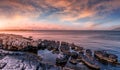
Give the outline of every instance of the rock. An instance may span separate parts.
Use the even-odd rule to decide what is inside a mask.
[[[51,46],[47,46],[47,48],[49,51],[53,50],[53,46],[49,45]]]
[[[110,59],[113,59],[114,61],[117,61],[118,56],[113,54],[108,54]],[[114,60],[115,59],[115,60]]]
[[[76,46],[73,42],[72,44],[70,44],[71,49],[74,50]]]
[[[2,62],[0,62],[0,69],[3,69],[6,65],[8,63]]]
[[[86,51],[84,52],[85,49],[82,47],[78,46],[73,43],[74,44],[70,44],[66,42],[61,42],[60,44],[60,41],[48,40],[40,40],[42,39],[37,40],[33,40],[32,37],[27,38],[20,35],[6,34],[0,34],[0,62],[0,69],[5,70],[45,70],[60,70],[60,68],[55,66],[55,65],[52,65],[42,62],[42,58],[37,56],[34,53],[38,54],[37,53],[38,50],[42,50],[47,49],[54,54],[55,52],[55,58],[57,53],[58,55],[58,57],[56,59],[56,65],[61,66],[65,66],[68,61],[73,64],[77,64],[77,63],[82,61],[85,65],[94,69],[99,69],[101,68],[97,65],[96,65],[94,57],[92,55],[92,51],[90,49],[86,49]],[[103,60],[107,62],[114,63],[118,64],[118,57],[116,55],[109,53],[108,53],[104,51],[95,51],[94,54],[98,59]],[[27,53],[29,52],[34,52],[32,53]],[[1,49],[5,49],[3,50],[1,50]],[[7,50],[9,51],[4,51]],[[69,59],[70,57],[70,61]],[[23,52],[24,51],[26,52]]]
[[[76,45],[73,43],[69,46],[71,46],[71,49],[80,53],[84,53],[84,48]]]
[[[0,40],[0,49],[2,49],[3,44],[3,40],[1,38]]]
[[[63,67],[63,69],[61,70],[76,70],[74,69],[67,67]]]
[[[71,56],[71,52],[69,51],[65,51],[63,54],[69,57]]]
[[[7,55],[2,59],[0,61],[0,69],[5,70],[40,70],[43,69],[41,70],[46,69],[53,70],[51,69],[60,70],[60,68],[53,65],[51,65],[44,63],[41,62],[41,57],[39,57],[34,54],[23,52],[18,52],[8,51],[0,50],[1,51],[3,51],[0,53],[4,54],[3,53]]]
[[[31,42],[31,46],[36,46],[36,42],[33,42],[33,40],[26,38],[20,35],[6,34],[1,34],[0,37],[0,48],[2,45],[2,49],[12,51],[19,51],[27,47],[28,47],[28,44],[29,46]],[[1,45],[1,43],[2,43],[2,44]]]
[[[78,55],[78,53],[76,52],[71,52],[71,57],[75,59],[77,59]]]
[[[68,57],[67,56],[62,54],[58,54],[58,57],[56,59],[56,65],[60,66],[64,66],[67,62],[68,61]]]
[[[61,53],[60,52],[58,48],[56,50],[55,48],[52,52],[57,54]]]
[[[42,50],[46,49],[46,46],[44,42],[43,41],[38,45],[38,49],[44,49]]]
[[[79,53],[77,59],[75,59],[79,62],[83,61],[82,60],[82,55],[84,54]]]
[[[69,43],[63,42],[61,42],[60,50],[64,53],[69,52],[70,52],[70,48],[68,44]]]
[[[87,49],[86,52],[85,56],[84,54],[79,55],[82,57],[81,61],[87,66],[91,69],[94,70],[100,70],[100,66],[97,62],[95,58],[94,60],[94,56],[93,58],[91,54],[90,55],[91,51],[92,50]]]
[[[72,64],[76,64],[75,65],[77,64],[77,60],[73,58],[70,58],[69,62]]]
[[[91,56],[92,56],[92,51],[90,49],[86,49],[86,55]]]
[[[37,47],[29,46],[23,49],[20,50],[27,52],[31,52],[37,54],[38,47],[37,49]]]
[[[112,63],[118,63],[118,59],[116,58],[119,58],[115,55],[110,53],[108,53],[105,51],[95,51],[94,53],[95,57],[96,57],[101,60],[104,61]]]

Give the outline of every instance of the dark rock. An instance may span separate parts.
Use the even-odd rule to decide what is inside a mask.
[[[58,54],[60,53],[59,49],[57,48],[55,49],[51,52]]]
[[[109,54],[109,58],[115,61],[115,62],[119,61],[117,60],[118,58],[119,57],[113,54]]]
[[[54,49],[53,46],[49,45],[48,47],[47,45],[47,49],[50,51]]]
[[[94,58],[94,57],[91,56],[86,54],[87,55],[82,55],[82,62],[87,66],[93,70],[100,70],[100,67],[97,62]]]
[[[38,47],[37,49],[37,47],[29,46],[27,47],[22,50],[22,51],[35,53],[37,54]]]
[[[102,61],[104,61],[112,63],[117,63],[118,61],[117,57],[118,58],[116,55],[109,53],[108,53],[105,51],[95,51],[94,53],[95,57],[96,57]]]
[[[69,47],[68,43],[64,42],[61,42],[61,44],[60,49],[63,53],[68,52],[70,51],[70,47]]]
[[[67,51],[63,53],[65,55],[69,57],[71,56],[71,52]]]
[[[8,63],[2,62],[0,62],[0,69],[3,69],[6,65]]]
[[[47,46],[46,45],[44,42],[42,42],[38,45],[38,49],[44,49],[42,50],[46,49]]]
[[[60,53],[56,59],[56,65],[60,66],[64,66],[67,62],[68,60],[68,56],[61,54]]]
[[[73,58],[70,58],[69,62],[72,64],[77,64],[77,60]]]
[[[76,47],[77,46],[73,43],[70,45],[72,50],[74,50]]]
[[[79,53],[77,59],[78,62],[81,62],[82,60],[82,58],[83,54]]]
[[[92,56],[92,51],[90,49],[86,49],[86,55],[91,56]]]
[[[2,49],[3,45],[3,41],[4,40],[0,39],[0,49]]]
[[[78,55],[78,53],[76,52],[71,52],[71,57],[75,59],[77,59]]]
[[[72,50],[76,51],[80,53],[84,53],[84,48],[76,45],[74,43],[70,45]]]

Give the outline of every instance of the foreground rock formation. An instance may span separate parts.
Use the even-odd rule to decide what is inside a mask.
[[[97,70],[101,69],[101,66],[97,63],[100,62],[104,62],[102,61],[98,61],[98,59],[100,60],[104,60],[108,63],[112,63],[119,64],[117,56],[113,54],[108,53],[101,51],[97,51],[93,52],[89,49],[85,49],[82,47],[75,45],[74,43],[72,44],[65,42],[56,41],[52,40],[43,40],[39,39],[37,40],[33,40],[32,37],[27,38],[20,35],[6,34],[0,34],[0,69],[5,70],[74,70],[75,69],[70,68],[69,68],[66,66],[65,66],[68,62],[74,65],[78,65],[77,64],[82,62],[83,63],[88,67],[91,69],[97,69]],[[37,54],[38,50],[44,50],[46,49],[50,51],[54,54],[56,54],[59,56],[56,56],[56,65],[45,62],[42,61],[43,58],[40,55],[38,58]],[[80,70],[84,70],[86,69],[82,69]],[[76,68],[75,70],[78,70]]]
[[[24,52],[15,52],[0,50],[0,70],[42,70],[46,69],[53,70],[60,70],[60,68],[53,65],[52,65],[46,63],[42,63],[41,60],[42,60],[41,57],[39,57],[34,54],[32,54]]]
[[[36,41],[30,38],[27,38],[20,35],[13,35],[13,34],[0,34],[0,47],[1,49],[5,49],[5,50],[11,50],[11,51],[22,51],[22,50],[27,50],[31,48],[36,48],[37,47],[40,41],[39,40],[38,41]],[[39,41],[39,42],[38,41]]]

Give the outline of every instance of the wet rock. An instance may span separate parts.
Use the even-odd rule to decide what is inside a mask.
[[[55,40],[52,44],[54,45],[54,49],[59,49],[60,43],[61,42],[57,41],[55,43]]]
[[[60,51],[66,54],[70,52],[70,48],[68,43],[64,42],[61,42]]]
[[[60,47],[61,51],[69,51],[70,49],[69,44],[65,42],[61,42],[61,46]]]
[[[63,69],[61,70],[76,70],[74,69],[67,67],[63,67]]]
[[[77,46],[74,50],[79,52],[82,53],[83,53],[83,49],[84,51],[83,47]]]
[[[53,50],[53,46],[49,45],[51,46],[47,46],[47,48],[49,51]]]
[[[58,57],[56,59],[56,65],[60,66],[64,66],[67,62],[68,60],[68,56],[62,54],[58,54]]]
[[[92,50],[87,49],[86,52],[86,54],[81,56],[82,58],[82,60],[81,61],[88,67],[93,70],[100,70],[100,66],[96,60],[96,58],[95,60],[93,56],[92,58],[91,51]]]
[[[73,58],[70,58],[69,62],[76,65],[77,64],[77,60]]]
[[[84,53],[84,48],[76,45],[73,43],[69,46],[71,46],[71,49],[80,53]]]
[[[63,54],[68,56],[69,58],[71,56],[71,52],[69,51],[65,51]]]
[[[35,53],[37,54],[37,53],[38,48],[37,47],[29,46],[23,49],[22,50],[22,51]]]
[[[108,53],[110,54],[108,54],[110,58],[118,58],[118,56],[114,54]]]
[[[41,42],[38,46],[38,49],[44,49],[42,50],[46,49],[46,47],[45,43]]]
[[[70,46],[73,51],[76,47],[76,46],[73,42]]]
[[[47,48],[49,50],[53,50],[58,48],[59,46],[59,42],[57,42],[50,40],[45,40],[41,41],[41,42],[38,46],[39,49],[43,49],[43,50]]]
[[[0,49],[2,49],[3,44],[3,40],[1,38],[0,40]]]
[[[92,56],[92,51],[90,49],[86,49],[86,55],[91,56]]]
[[[3,69],[6,65],[8,63],[2,62],[0,62],[0,69]]]
[[[79,53],[77,59],[75,59],[79,62],[83,61],[82,60],[82,58],[83,54]]]
[[[0,60],[0,69],[5,70],[45,70],[43,69],[52,70],[60,70],[60,68],[53,65],[48,64],[41,62],[41,57],[39,57],[34,54],[27,53],[23,52],[19,52],[7,51],[1,50],[2,52],[1,53],[7,54],[4,58]]]
[[[56,50],[55,48],[52,52],[57,54],[61,53],[60,52],[58,48]]]
[[[110,53],[108,53],[105,51],[95,51],[94,53],[95,57],[96,57],[102,61],[104,61],[112,63],[117,63],[118,59],[119,58],[115,55]]]
[[[77,59],[78,55],[78,53],[76,52],[71,52],[71,57],[75,59]]]

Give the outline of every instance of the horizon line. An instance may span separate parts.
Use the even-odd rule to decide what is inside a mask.
[[[0,29],[0,31],[120,31],[120,30],[56,30],[58,29],[54,30],[50,29],[46,30],[43,30],[39,29],[41,30],[37,29],[36,30],[34,29]]]

